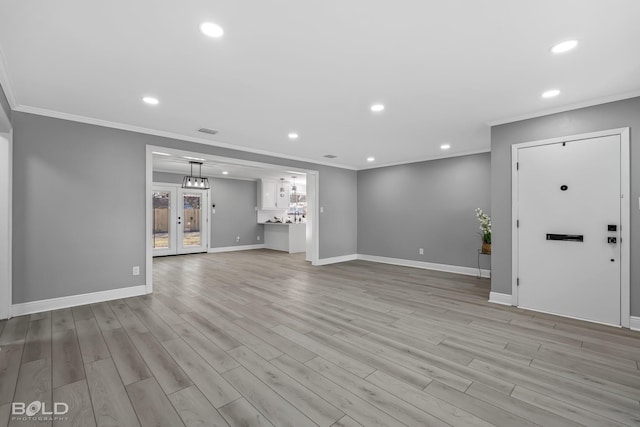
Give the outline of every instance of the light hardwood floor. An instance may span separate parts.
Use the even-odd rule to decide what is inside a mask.
[[[155,294],[14,318],[0,323],[0,425],[115,426],[413,426],[640,426],[640,333],[556,317],[488,303],[489,282],[472,277],[358,261],[312,268],[300,256],[259,249],[255,251],[159,258],[154,260]],[[50,422],[11,421],[10,402],[65,402],[71,407],[66,419]]]

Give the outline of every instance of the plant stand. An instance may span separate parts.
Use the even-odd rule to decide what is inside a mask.
[[[477,278],[479,279],[482,278],[482,274],[480,264],[480,259],[481,255],[491,256],[491,252],[487,253],[481,249],[478,249],[477,252],[478,253],[477,258],[478,274]],[[489,280],[491,277],[491,271],[489,268]]]

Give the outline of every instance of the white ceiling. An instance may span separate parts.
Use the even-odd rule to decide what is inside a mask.
[[[0,61],[0,78],[15,109],[87,117],[242,149],[345,166],[356,169],[489,150],[490,139],[488,123],[640,94],[639,0],[442,0],[438,1],[412,0],[388,1],[357,0],[291,1],[236,0],[173,2],[111,0],[102,2],[75,0],[37,2],[0,0],[0,46],[5,62]],[[198,29],[202,21],[216,21],[226,33],[221,39],[206,38]],[[548,50],[557,42],[572,38],[580,40],[577,50],[554,56]],[[542,100],[540,94],[551,87],[562,90],[560,97]],[[372,114],[368,106],[378,101],[386,105],[384,113]],[[141,97],[149,95],[160,98],[157,106],[142,104]],[[220,133],[211,137],[195,131],[202,127],[218,129]],[[286,138],[291,130],[301,134],[297,142]],[[438,147],[445,142],[453,147],[445,153]],[[327,153],[339,156],[332,161],[323,157]],[[375,156],[375,163],[366,163],[367,156]]]

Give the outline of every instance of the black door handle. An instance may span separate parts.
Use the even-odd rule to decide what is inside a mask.
[[[584,240],[584,236],[582,235],[556,234],[546,234],[546,240],[565,241],[583,242]]]

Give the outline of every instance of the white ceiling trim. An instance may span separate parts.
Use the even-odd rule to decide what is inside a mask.
[[[1,48],[0,46],[0,84],[12,109],[16,109],[17,103],[10,82],[6,60]]]
[[[485,123],[489,126],[495,126],[520,121],[573,110],[589,107],[636,97],[640,96],[640,90],[634,91],[597,98],[582,102],[562,106],[538,111],[533,113],[529,113],[487,122]]]
[[[449,155],[443,154],[445,155],[430,156],[420,157],[413,160],[407,161],[394,162],[379,164],[372,165],[359,168],[358,170],[366,170],[385,167],[417,163],[435,160],[465,156],[469,155],[486,153],[491,152],[490,146],[489,148],[485,148],[477,150],[471,150],[463,152],[459,152],[453,153]]]
[[[287,155],[285,154],[239,146],[231,144],[192,137],[174,133],[114,122],[83,116],[23,105],[19,105],[13,108],[14,111],[23,112],[43,116],[100,126],[158,136],[173,139],[198,143],[211,146],[231,149],[240,151],[297,161],[351,170],[358,170],[350,166],[301,157]]]

